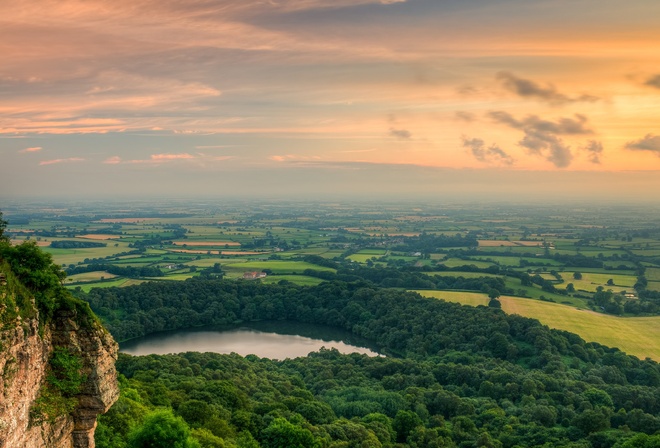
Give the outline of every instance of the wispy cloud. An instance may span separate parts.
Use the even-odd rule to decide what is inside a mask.
[[[567,136],[588,135],[594,132],[586,126],[588,120],[586,116],[578,114],[573,118],[561,118],[555,122],[542,119],[534,115],[530,115],[520,121],[504,111],[491,111],[487,115],[497,123],[504,124],[512,128],[522,130],[525,134],[518,144],[527,149],[530,154],[544,157],[548,161],[552,163],[558,168],[564,168],[569,166],[574,158],[569,146],[564,143],[560,136]]]
[[[40,147],[29,147],[18,151],[22,153],[27,153],[38,152],[42,150],[44,148]]]
[[[645,85],[653,87],[660,89],[660,74],[653,76],[646,81],[645,84]]]
[[[642,138],[638,140],[628,142],[625,144],[625,148],[631,150],[643,151],[647,151],[655,153],[660,156],[660,135],[647,134]]]
[[[503,165],[510,166],[514,164],[515,160],[505,151],[498,146],[494,144],[488,147],[485,144],[484,140],[477,138],[468,139],[467,137],[463,137],[462,145],[470,150],[471,155],[480,162],[495,165]]]
[[[64,163],[76,162],[80,162],[85,160],[84,158],[74,157],[69,157],[71,158],[54,159],[50,160],[46,160],[39,162],[39,165],[42,166],[57,164]]]
[[[234,159],[234,156],[218,156],[201,153],[189,154],[191,153],[160,153],[158,154],[153,154],[147,159],[136,159],[124,160],[117,156],[111,157],[105,160],[103,163],[108,164],[125,164],[148,165],[157,166],[170,163],[183,162],[189,162],[194,163],[200,166],[204,166],[208,162],[219,162]]]
[[[472,122],[476,120],[476,116],[474,113],[465,111],[456,111],[454,116],[456,120],[467,122]]]
[[[405,129],[400,129],[390,128],[389,133],[389,135],[398,139],[404,140],[408,140],[412,138],[412,136],[411,132]]]
[[[286,154],[284,155],[272,155],[268,157],[269,160],[274,161],[280,163],[288,162],[289,163],[312,163],[310,162],[321,163],[321,156],[311,156],[295,154]]]
[[[178,154],[152,154],[150,158],[155,161],[159,161],[180,160],[187,160],[197,158],[189,153],[180,153]]]
[[[600,99],[594,96],[585,94],[575,97],[570,97],[558,91],[553,84],[549,84],[543,86],[531,80],[520,78],[509,72],[498,72],[496,77],[506,89],[524,98],[530,98],[540,100],[548,103],[552,105],[559,105],[574,102],[593,102]]]
[[[594,140],[590,140],[583,148],[588,154],[588,158],[590,162],[596,164],[600,164],[602,155],[604,151],[603,144],[599,141]]]

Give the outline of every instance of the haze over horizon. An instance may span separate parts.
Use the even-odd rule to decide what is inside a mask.
[[[476,0],[472,2],[427,0],[93,0],[23,1],[0,3],[0,49],[4,57],[0,70],[0,198],[37,197],[179,196],[418,197],[531,200],[538,198],[631,201],[657,201],[660,175],[660,2],[569,1]]]

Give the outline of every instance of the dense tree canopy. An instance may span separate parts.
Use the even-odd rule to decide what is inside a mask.
[[[343,327],[376,343],[389,357],[371,358],[364,355],[341,355],[335,351],[324,351],[308,357],[276,362],[249,356],[201,354],[137,357],[121,356],[118,368],[126,377],[123,389],[136,400],[121,399],[119,409],[150,409],[160,406],[170,407],[190,425],[192,435],[210,446],[249,446],[242,443],[278,447],[283,439],[297,446],[442,446],[515,446],[618,447],[640,433],[651,436],[660,429],[660,370],[657,363],[628,356],[617,350],[584,341],[574,334],[547,329],[538,322],[485,307],[470,308],[398,290],[381,289],[368,282],[327,282],[315,287],[300,287],[284,282],[276,286],[243,281],[191,280],[184,282],[149,283],[133,287],[94,290],[86,297],[116,336],[124,338],[192,325],[227,324],[263,319],[285,319]],[[112,412],[102,419],[101,439],[111,432],[108,428],[139,426],[141,419]]]

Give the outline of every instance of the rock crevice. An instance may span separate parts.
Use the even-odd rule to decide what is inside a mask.
[[[51,322],[41,328],[37,318],[24,319],[17,317],[13,322],[3,322],[0,331],[0,370],[2,377],[0,384],[0,448],[24,447],[29,448],[93,448],[97,415],[106,412],[119,396],[115,366],[118,348],[111,336],[100,324],[91,321],[85,316],[85,326],[80,323],[74,310],[58,311]],[[82,373],[85,378],[79,393],[75,395],[76,405],[73,412],[40,422],[31,421],[31,410],[47,380],[50,356],[56,347],[65,348],[82,361]],[[0,297],[8,292],[0,287]]]

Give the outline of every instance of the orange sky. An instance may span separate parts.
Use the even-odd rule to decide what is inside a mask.
[[[0,154],[0,189],[6,194],[52,192],[46,185],[66,185],[72,176],[89,175],[97,181],[99,192],[108,192],[118,176],[161,182],[164,192],[176,181],[182,184],[199,173],[275,173],[279,170],[353,169],[364,165],[399,165],[463,170],[612,172],[660,170],[660,2],[490,0],[459,1],[415,0],[114,0],[19,0],[0,4]]]

